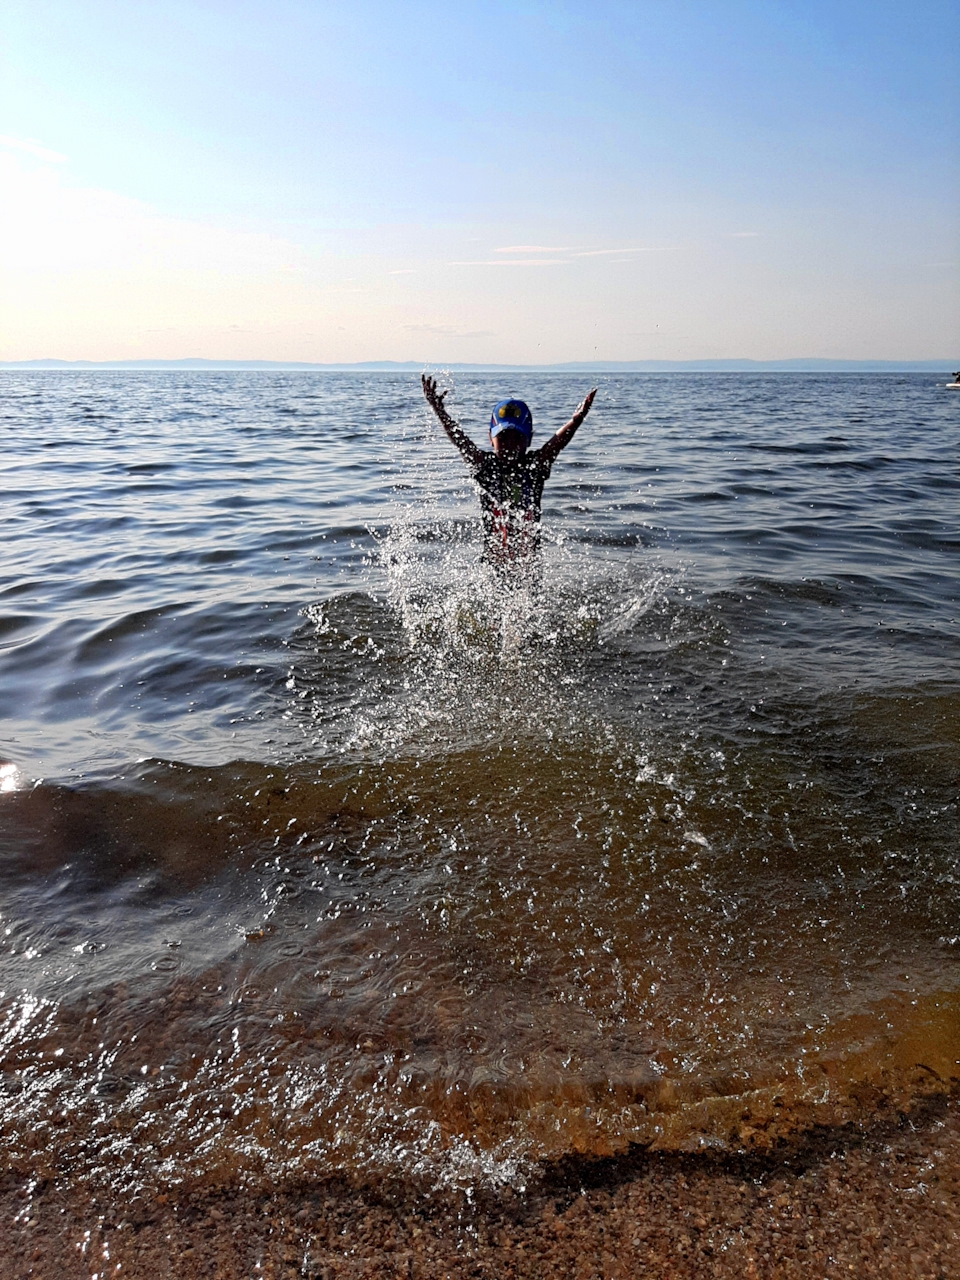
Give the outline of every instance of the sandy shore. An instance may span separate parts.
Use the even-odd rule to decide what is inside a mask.
[[[384,1278],[488,1277],[492,1280],[544,1277],[605,1278],[768,1277],[924,1277],[952,1280],[960,1274],[960,1102],[930,1100],[910,1116],[878,1124],[869,1130],[819,1131],[777,1157],[761,1159],[651,1155],[639,1152],[626,1158],[556,1165],[523,1194],[502,1191],[471,1198],[388,1184],[374,1187],[332,1182],[278,1188],[271,1196],[224,1188],[117,1203],[74,1183],[34,1185],[8,1171],[0,1189],[1,1280],[195,1277],[228,1280],[241,1277]]]

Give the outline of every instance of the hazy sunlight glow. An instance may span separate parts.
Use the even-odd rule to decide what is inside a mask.
[[[921,16],[885,0],[860,14],[856,6],[696,3],[639,10],[615,0],[547,6],[421,5],[414,23],[385,0],[315,6],[304,0],[279,0],[270,13],[213,1],[128,10],[108,0],[52,0],[44,9],[11,0],[1,115],[0,359],[212,358],[341,362],[368,360],[512,362],[815,356],[855,359],[924,359],[947,355],[960,338],[960,191],[953,115],[958,99],[952,52],[941,35],[957,17],[953,3],[924,3]],[[504,49],[517,69],[509,95],[490,93]],[[443,32],[441,54],[419,37],[423,30]]]

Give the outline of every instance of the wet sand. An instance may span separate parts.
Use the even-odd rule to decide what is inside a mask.
[[[68,1178],[37,1185],[10,1170],[0,1184],[0,1280],[130,1277],[155,1280],[165,1277],[358,1279],[476,1277],[504,1280],[541,1277],[606,1278],[767,1277],[923,1277],[951,1280],[960,1273],[960,1101],[941,1097],[868,1128],[817,1129],[775,1155],[760,1157],[683,1156],[640,1152],[616,1159],[559,1162],[523,1193],[507,1190],[474,1195],[424,1191],[394,1182],[371,1186],[329,1181],[279,1187],[270,1196],[221,1187],[118,1202]]]

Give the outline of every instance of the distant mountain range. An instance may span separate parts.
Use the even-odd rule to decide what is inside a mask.
[[[580,361],[541,365],[485,364],[456,362],[376,361],[329,364],[298,362],[209,360],[197,358],[170,360],[71,361],[51,359],[20,361],[0,361],[0,369],[23,370],[172,370],[217,371],[418,372],[422,370],[442,369],[457,372],[655,373],[666,372],[720,372],[946,373],[960,366],[960,357],[951,359],[912,361],[876,360],[843,360],[806,358],[766,361],[738,359],[603,361]]]

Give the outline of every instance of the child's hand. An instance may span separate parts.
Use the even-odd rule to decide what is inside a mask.
[[[428,402],[435,411],[439,413],[444,409],[444,400],[449,391],[438,392],[437,387],[436,379],[424,374],[421,377],[421,382],[424,395]]]
[[[578,422],[582,422],[587,415],[591,407],[597,392],[596,386],[586,396],[576,411],[574,417]]]

